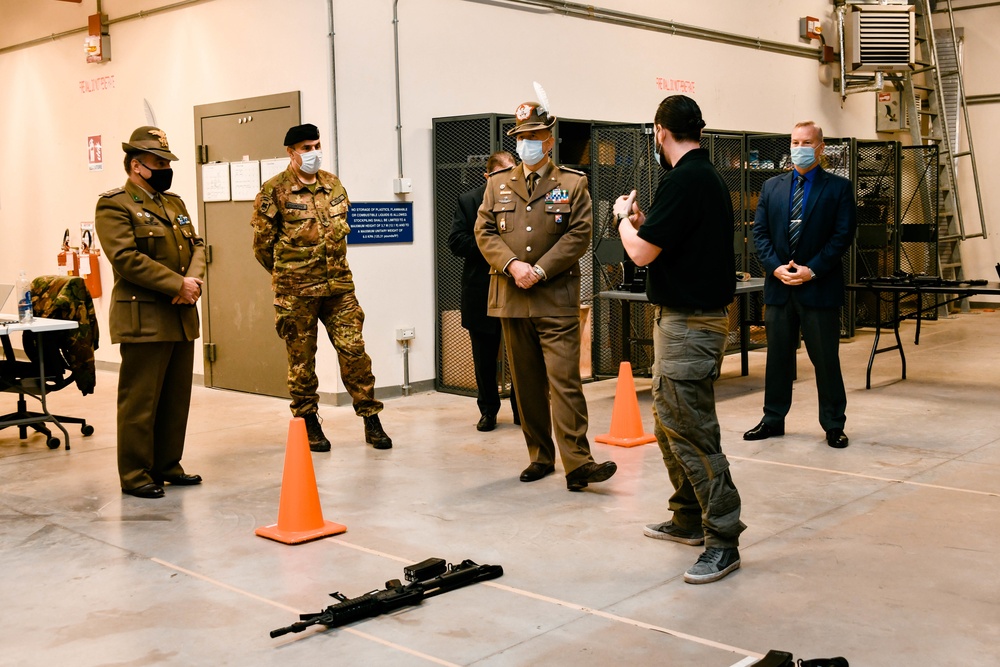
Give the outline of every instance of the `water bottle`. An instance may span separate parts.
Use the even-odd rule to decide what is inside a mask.
[[[21,271],[17,284],[18,302],[18,315],[20,323],[31,323],[33,320],[33,313],[30,284],[25,271]]]

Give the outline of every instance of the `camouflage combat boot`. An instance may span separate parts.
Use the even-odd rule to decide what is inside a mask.
[[[331,444],[324,434],[319,420],[318,413],[311,413],[303,416],[306,425],[310,450],[314,452],[327,452],[331,450]]]
[[[388,449],[392,447],[392,442],[388,435],[383,430],[379,417],[376,413],[375,415],[363,417],[365,430],[365,438],[367,443],[372,444],[375,449]]]

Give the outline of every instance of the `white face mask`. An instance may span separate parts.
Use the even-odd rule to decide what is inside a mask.
[[[530,166],[541,162],[545,155],[542,140],[538,140],[518,139],[516,149],[519,156],[524,163]]]
[[[304,153],[300,153],[299,156],[302,162],[300,168],[303,173],[312,175],[318,172],[320,168],[322,160],[322,150],[315,150]]]

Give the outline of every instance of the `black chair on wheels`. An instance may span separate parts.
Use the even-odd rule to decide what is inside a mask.
[[[32,284],[33,304],[37,316],[61,319],[73,319],[80,323],[79,329],[48,332],[40,336],[30,331],[22,332],[22,344],[27,360],[17,360],[8,336],[1,337],[4,355],[0,363],[0,392],[19,394],[15,412],[0,416],[0,429],[17,425],[21,439],[28,438],[28,427],[45,435],[47,446],[52,449],[59,448],[60,442],[47,425],[53,417],[61,423],[80,424],[82,436],[93,435],[94,429],[84,418],[47,414],[46,396],[75,383],[84,395],[92,393],[96,382],[94,354],[98,341],[97,323],[94,316],[93,303],[81,278],[44,276],[35,279]],[[26,396],[32,396],[41,402],[43,412],[29,411]],[[44,362],[44,381],[39,361],[40,353]],[[71,449],[67,441],[65,449]]]

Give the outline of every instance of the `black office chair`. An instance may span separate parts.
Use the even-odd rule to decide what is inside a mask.
[[[25,439],[29,427],[45,435],[47,446],[53,450],[61,444],[46,425],[47,414],[27,410],[26,396],[30,395],[41,400],[42,392],[39,354],[43,355],[45,371],[44,384],[45,396],[75,383],[84,395],[92,393],[96,383],[94,352],[98,345],[99,334],[92,301],[81,278],[62,276],[41,276],[32,282],[32,298],[35,314],[41,317],[75,320],[80,324],[79,329],[49,332],[41,336],[29,331],[22,332],[22,343],[27,361],[17,360],[8,336],[1,337],[5,356],[0,362],[0,392],[18,393],[17,411],[0,417],[0,421],[36,419],[40,421],[17,424],[21,440]],[[82,418],[52,414],[59,422],[80,424],[82,436],[92,435],[95,429]],[[0,425],[1,430],[15,424]],[[43,349],[38,349],[40,339]],[[64,448],[70,449],[68,441]]]

